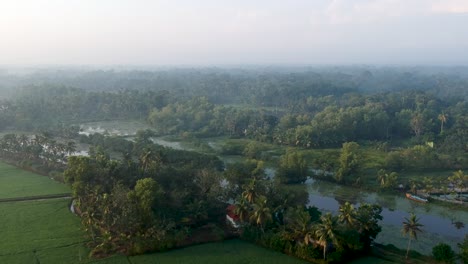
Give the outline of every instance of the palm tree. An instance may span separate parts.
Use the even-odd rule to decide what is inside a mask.
[[[448,117],[447,114],[446,115],[443,111],[442,113],[438,115],[438,118],[441,122],[441,127],[440,134],[442,134],[443,133],[444,123],[446,123]]]
[[[272,214],[270,209],[267,204],[267,198],[263,195],[258,197],[256,201],[253,205],[253,210],[251,216],[250,215],[250,220],[261,228],[262,232],[264,231],[264,225],[271,221],[272,221]]]
[[[297,241],[302,244],[309,245],[309,243],[314,242],[313,235],[314,234],[313,229],[313,225],[311,221],[311,215],[301,207],[299,207],[295,209],[290,208],[291,212],[288,212],[287,216],[288,228],[293,232],[287,232],[290,234],[292,233],[292,237]]]
[[[413,194],[417,194],[418,188],[419,187],[417,182],[412,180],[410,182],[410,189]]]
[[[385,170],[382,169],[378,171],[378,178],[377,178],[380,183],[380,185],[383,189],[386,185],[386,182],[387,174]]]
[[[243,198],[241,198],[241,199],[236,205],[234,212],[239,218],[240,221],[242,222],[246,222],[248,219],[249,214],[251,209],[247,201]]]
[[[255,201],[258,195],[258,186],[256,178],[252,178],[249,182],[248,184],[244,185],[244,192],[242,193],[242,197],[250,203],[253,204]]]
[[[334,217],[329,213],[327,213],[327,214],[321,217],[321,222],[317,227],[315,234],[317,241],[318,244],[323,247],[323,254],[325,260],[326,258],[326,254],[328,245],[330,242],[336,245],[338,244],[337,233],[337,221],[336,217]]]
[[[441,181],[440,184],[442,187],[440,188],[442,191],[444,195],[444,198],[447,199],[447,193],[449,192],[448,189],[447,183],[445,181]]]
[[[153,152],[149,149],[144,149],[140,157],[140,163],[141,167],[143,170],[143,175],[145,175],[150,164],[153,160]]]
[[[460,196],[466,186],[466,184],[464,183],[468,182],[468,175],[464,175],[464,172],[461,170],[457,170],[459,171],[454,172],[452,176],[450,178],[449,176],[449,181],[451,181],[458,189],[458,196]]]
[[[432,191],[434,187],[433,188],[433,183],[432,179],[428,177],[424,177],[423,179],[424,191],[427,193],[425,194],[430,194]]]
[[[409,235],[409,239],[407,251],[406,255],[406,259],[408,258],[411,242],[413,238],[417,241],[417,233],[420,232],[424,232],[419,228],[423,226],[423,225],[419,223],[419,218],[413,213],[412,212],[409,219],[405,217],[405,221],[403,223],[403,227],[402,231],[404,236]]]
[[[377,175],[377,179],[379,182],[382,189],[388,188],[392,188],[396,186],[398,177],[398,174],[395,172],[388,173],[386,170],[380,169],[382,170],[379,170]]]
[[[345,204],[340,207],[339,212],[340,212],[339,216],[339,220],[341,223],[345,223],[348,226],[353,226],[356,220],[356,212],[354,206],[348,202],[345,203]]]
[[[65,150],[68,155],[69,155],[73,154],[76,150],[76,143],[74,141],[71,141],[67,142],[66,148]]]

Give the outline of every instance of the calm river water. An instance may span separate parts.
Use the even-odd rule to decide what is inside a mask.
[[[357,189],[320,181],[309,180],[306,183],[309,194],[309,204],[317,207],[323,210],[337,213],[341,203],[348,201],[356,205],[363,202],[372,203],[377,203],[383,207],[382,231],[377,237],[376,242],[385,244],[391,243],[400,248],[405,248],[407,244],[407,238],[403,237],[401,232],[402,224],[404,217],[408,217],[409,213],[413,212],[420,218],[420,222],[425,226],[421,229],[425,232],[418,236],[418,241],[411,244],[412,248],[426,254],[430,254],[433,246],[442,242],[451,245],[454,250],[458,250],[456,244],[462,241],[467,232],[467,227],[457,228],[454,222],[461,222],[468,225],[468,211],[452,209],[448,207],[431,204],[422,204],[411,201],[405,198],[403,193],[398,193],[394,195],[365,192]]]

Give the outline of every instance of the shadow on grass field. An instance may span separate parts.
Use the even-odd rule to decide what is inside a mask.
[[[348,263],[352,264],[391,264],[396,263],[398,262],[393,262],[389,261],[374,257],[368,256],[370,257],[365,257],[355,260],[351,262]]]
[[[163,253],[150,254],[132,257],[130,259],[131,263],[136,264],[147,264],[151,263],[172,264],[177,263],[196,264],[209,263],[256,264],[272,264],[307,263],[307,262],[270,250],[240,240],[234,239],[216,243],[209,243],[175,250]]]

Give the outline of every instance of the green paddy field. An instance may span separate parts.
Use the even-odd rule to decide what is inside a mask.
[[[67,186],[45,176],[40,175],[24,170],[18,168],[0,161],[0,199],[11,198],[16,198],[47,195],[64,194],[72,192]]]

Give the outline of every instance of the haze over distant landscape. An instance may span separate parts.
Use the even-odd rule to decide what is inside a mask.
[[[217,1],[213,0],[197,1],[183,0],[177,1],[83,0],[79,1],[47,0],[3,0],[0,4],[0,65],[24,65],[28,64],[53,65],[89,64],[108,65],[182,65],[283,64],[328,64],[467,65],[468,58],[468,0],[301,0]]]

